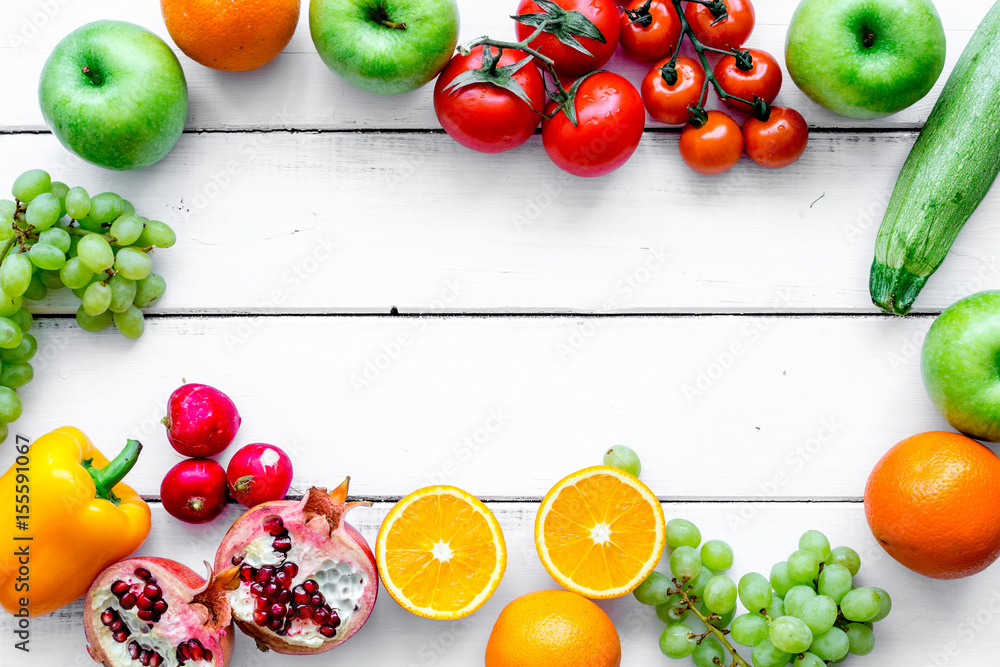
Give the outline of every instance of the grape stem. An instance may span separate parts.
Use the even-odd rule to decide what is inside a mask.
[[[727,638],[728,631],[717,628],[710,622],[715,615],[707,617],[698,610],[695,606],[692,599],[675,578],[674,582],[676,589],[669,592],[680,594],[688,608],[693,613],[704,623],[708,630],[705,634],[700,636],[703,638],[709,633],[714,634],[719,641],[728,651],[733,659],[730,667],[752,667],[740,655]]]

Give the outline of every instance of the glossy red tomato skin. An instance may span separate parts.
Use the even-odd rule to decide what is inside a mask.
[[[610,173],[623,165],[635,151],[644,131],[645,113],[641,97],[632,84],[619,75],[609,72],[601,72],[587,77],[580,85],[575,101],[578,123],[575,127],[563,111],[543,120],[542,125],[543,144],[547,154],[557,166],[574,175],[584,177],[597,177]],[[558,106],[551,102],[545,112],[552,113]]]
[[[714,17],[706,6],[693,2],[687,2],[684,13],[697,39],[707,46],[720,49],[739,48],[746,42],[753,30],[755,22],[755,12],[751,0],[726,0],[729,17],[713,25]]]
[[[576,77],[598,69],[608,61],[618,46],[620,34],[620,28],[618,8],[613,0],[554,0],[561,8],[581,12],[595,24],[605,38],[607,43],[585,37],[577,37],[578,41],[592,55],[588,56],[573,48],[562,43],[553,34],[543,33],[532,42],[531,46],[546,56],[553,59],[556,71],[562,76]],[[541,8],[532,0],[521,0],[517,9],[517,15],[543,12]],[[534,33],[535,27],[515,22],[515,31],[518,41],[522,41]]]
[[[667,124],[676,125],[686,123],[689,117],[688,107],[698,104],[705,79],[705,73],[700,63],[689,57],[681,56],[676,59],[675,68],[678,75],[677,81],[671,86],[663,79],[661,69],[669,62],[669,58],[664,59],[654,65],[641,83],[641,95],[647,111],[654,119]]]
[[[620,18],[620,42],[623,52],[628,56],[635,59],[650,62],[654,62],[670,56],[678,43],[681,31],[681,23],[673,4],[668,0],[651,0],[649,11],[652,20],[647,27],[633,22],[624,12]],[[647,0],[632,0],[624,5],[625,9],[633,10],[643,6]]]
[[[730,94],[751,101],[755,95],[770,104],[774,101],[780,91],[783,78],[781,68],[775,59],[767,52],[755,49],[749,49],[753,64],[749,71],[740,70],[734,55],[722,56],[714,70],[714,75],[724,90]],[[727,107],[747,113],[751,111],[751,106],[735,100],[728,99],[723,102]]]
[[[743,151],[743,137],[740,128],[730,116],[720,111],[712,110],[707,112],[708,120],[702,127],[697,128],[690,124],[682,130],[679,145],[682,158],[690,168],[700,174],[713,175],[724,173],[735,165]]]
[[[759,165],[769,168],[782,168],[790,165],[799,159],[804,152],[808,142],[809,128],[804,118],[794,109],[783,107],[771,107],[768,121],[761,121],[751,115],[744,123],[743,131],[746,154]]]
[[[476,48],[467,56],[456,54],[438,77],[435,85],[433,99],[435,112],[442,126],[448,134],[463,146],[483,153],[498,153],[520,146],[531,136],[541,121],[540,111],[544,108],[546,98],[541,72],[531,63],[527,64],[513,75],[531,101],[531,107],[512,92],[491,84],[476,83],[447,93],[444,89],[455,77],[471,69],[479,69],[482,64],[482,46]],[[505,49],[497,66],[510,65],[528,57],[524,52]]]

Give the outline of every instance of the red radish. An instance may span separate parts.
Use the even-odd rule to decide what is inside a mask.
[[[241,424],[241,418],[233,401],[224,393],[210,386],[201,384],[185,384],[173,392],[168,401],[168,413],[162,421],[167,430],[167,439],[177,452],[185,456],[198,457],[212,456],[224,450],[233,441]]]
[[[172,516],[188,523],[204,523],[217,517],[226,508],[227,496],[226,473],[220,464],[210,459],[195,458],[182,461],[169,470],[163,479],[160,490],[161,500],[164,507]]]
[[[248,509],[265,502],[283,499],[289,488],[293,475],[292,463],[284,451],[278,447],[263,443],[254,443],[241,448],[228,463],[227,478],[230,495]]]

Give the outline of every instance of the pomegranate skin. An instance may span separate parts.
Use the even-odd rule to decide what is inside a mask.
[[[172,447],[182,455],[192,457],[208,457],[219,453],[232,443],[241,425],[241,418],[233,401],[224,393],[208,385],[200,384],[185,384],[174,391],[169,398],[167,416],[161,421],[166,427],[167,438]]]
[[[378,577],[375,557],[365,538],[342,518],[353,507],[371,503],[345,503],[349,478],[330,494],[326,489],[314,487],[300,500],[280,500],[260,504],[244,513],[229,530],[218,549],[215,562],[224,568],[240,564],[250,545],[268,535],[261,527],[279,517],[293,545],[287,555],[288,561],[297,563],[298,571],[295,582],[302,582],[312,576],[315,570],[309,567],[320,561],[330,560],[349,563],[355,572],[361,575],[364,582],[363,592],[358,599],[355,610],[339,610],[349,614],[334,636],[314,646],[301,645],[256,624],[252,618],[244,618],[234,609],[233,619],[239,629],[254,639],[260,649],[291,655],[306,655],[324,653],[338,646],[355,634],[368,620],[376,602],[378,591]],[[309,554],[304,561],[298,558],[304,552]],[[231,604],[236,593],[230,593]]]
[[[195,663],[199,667],[228,667],[234,650],[235,638],[229,605],[226,599],[226,581],[232,578],[231,574],[207,581],[185,565],[168,559],[149,557],[139,557],[125,560],[108,567],[95,579],[84,599],[84,629],[88,644],[87,651],[94,661],[108,667],[132,667],[140,663],[125,656],[117,661],[104,648],[108,641],[109,629],[102,623],[101,616],[109,606],[108,593],[116,581],[138,580],[135,574],[139,568],[150,574],[150,579],[161,591],[161,597],[168,605],[168,609],[158,621],[146,626],[152,629],[147,633],[137,633],[140,621],[121,609],[121,596],[118,596],[117,612],[129,616],[127,621],[133,636],[158,637],[175,652],[180,643],[196,638],[203,648],[211,652],[212,660]],[[164,655],[162,664],[170,664]]]
[[[265,502],[283,499],[290,486],[294,475],[291,460],[281,448],[264,443],[254,443],[241,448],[230,461],[227,467],[227,479],[230,495],[248,509]]]
[[[214,460],[202,458],[194,458],[181,461],[168,471],[161,483],[160,494],[163,506],[172,516],[188,523],[198,524],[211,521],[221,514],[226,507],[228,497],[225,470]]]

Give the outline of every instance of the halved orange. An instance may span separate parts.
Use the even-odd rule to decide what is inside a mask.
[[[376,543],[377,567],[385,588],[399,604],[414,614],[431,619],[456,619],[468,616],[484,604],[497,589],[506,568],[506,547],[501,528],[493,513],[477,498],[456,487],[439,485],[419,489],[399,501],[389,513],[381,526]]]
[[[538,554],[547,572],[564,588],[593,599],[620,597],[634,590],[653,570],[662,556],[665,545],[665,519],[660,503],[647,486],[630,474],[611,466],[596,466],[579,471],[558,482],[543,499],[536,518],[535,539]]]

